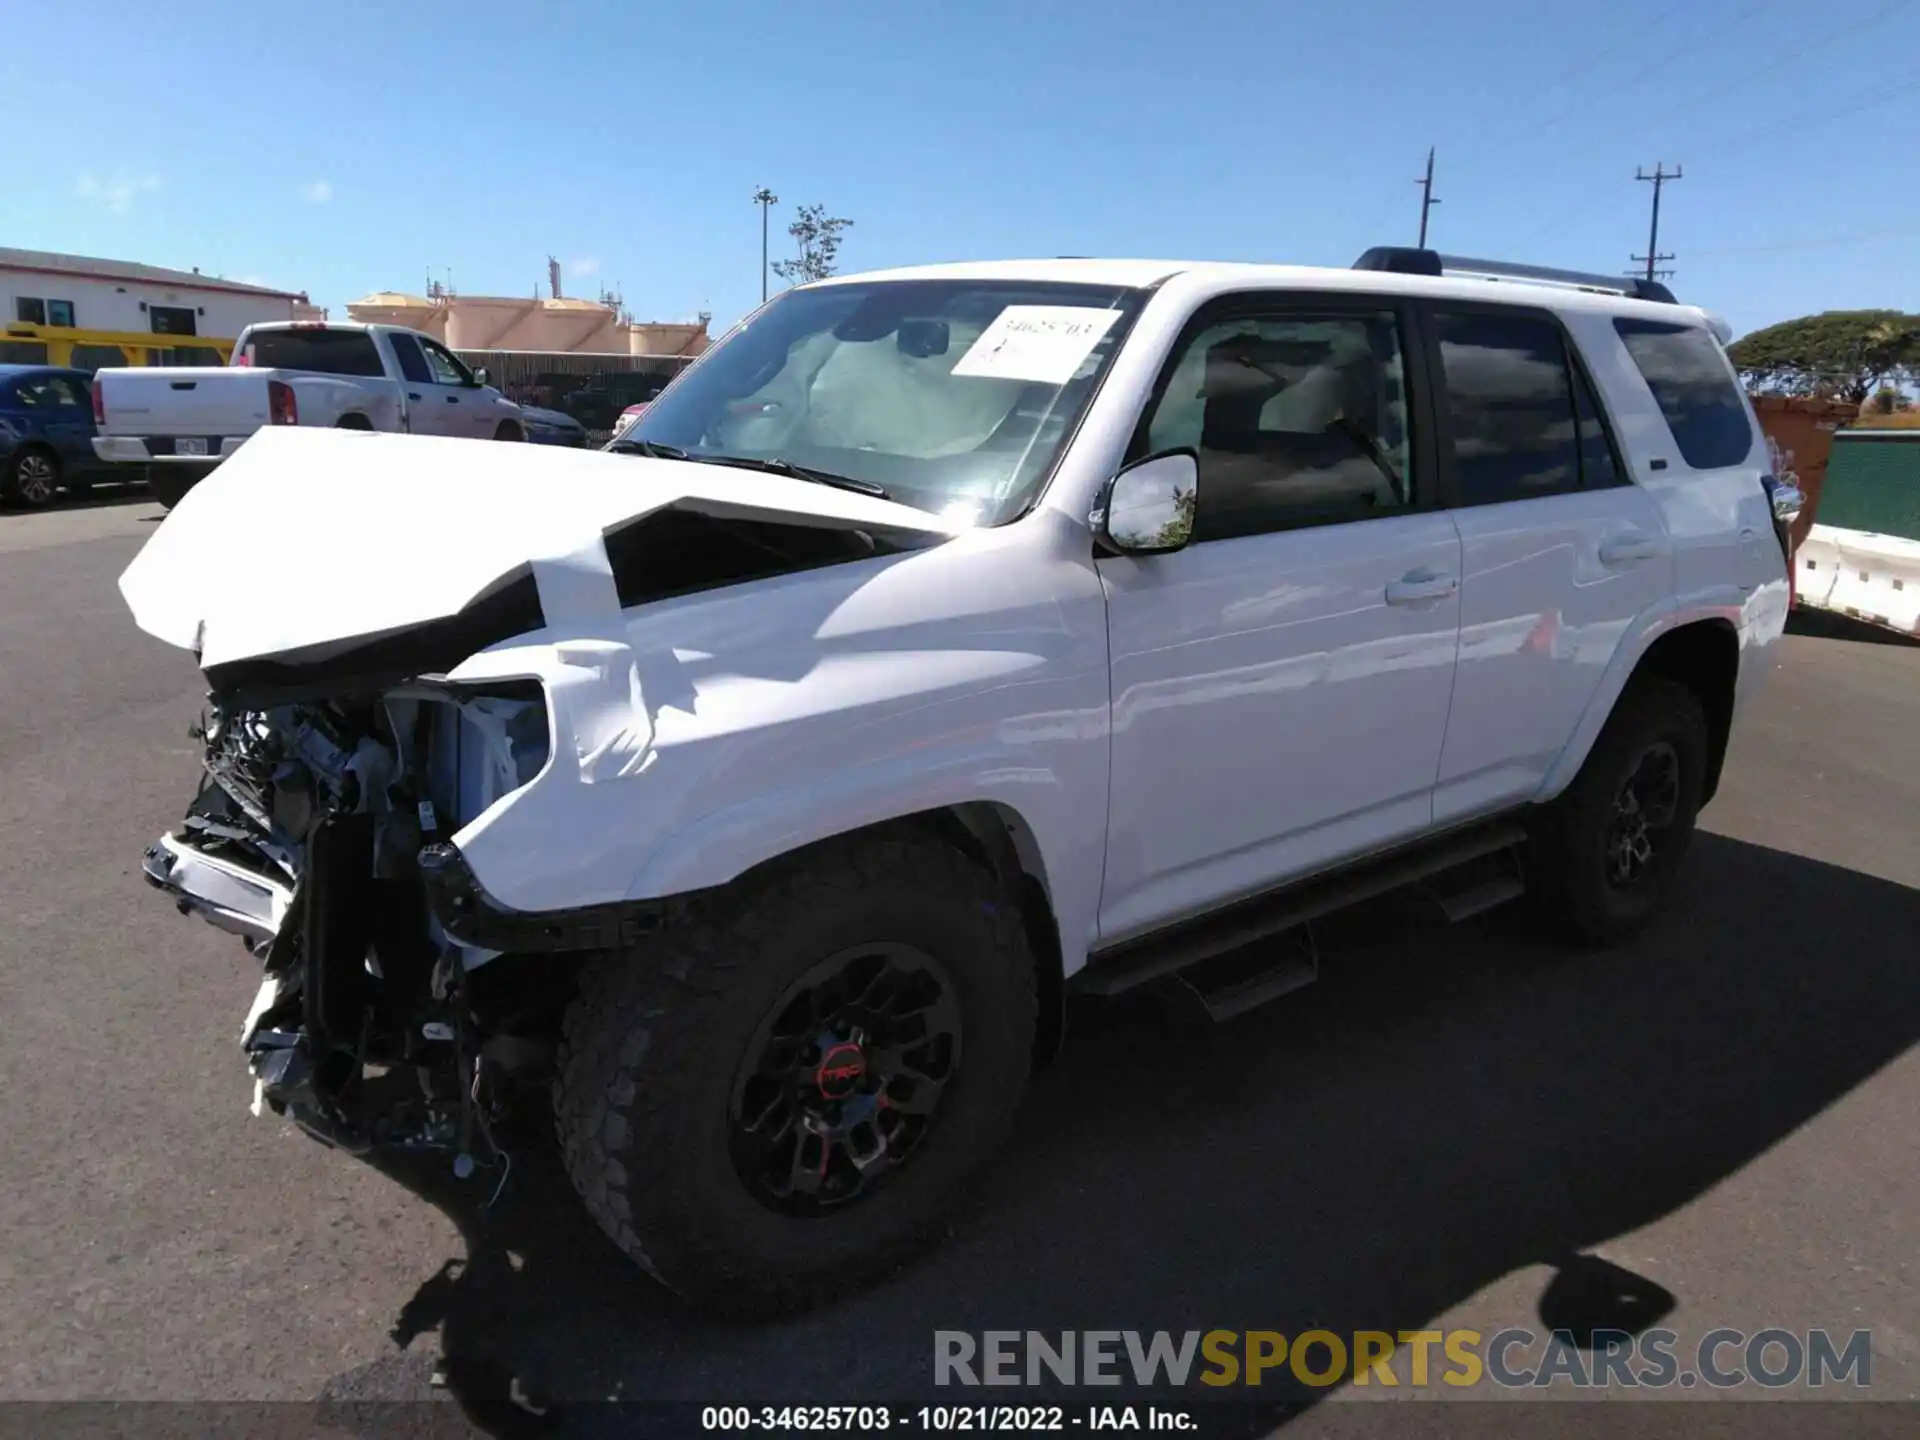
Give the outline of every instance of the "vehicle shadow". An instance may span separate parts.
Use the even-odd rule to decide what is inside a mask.
[[[1538,939],[1517,912],[1447,929],[1398,904],[1341,923],[1318,985],[1224,1027],[1206,1028],[1158,994],[1076,1004],[1063,1058],[1038,1079],[1017,1136],[941,1246],[882,1285],[799,1319],[742,1326],[695,1318],[626,1263],[583,1215],[546,1145],[521,1152],[496,1208],[480,1210],[492,1183],[454,1184],[442,1160],[408,1181],[461,1225],[469,1254],[430,1276],[394,1327],[408,1358],[372,1366],[385,1386],[434,1366],[428,1330],[437,1324],[444,1381],[475,1426],[488,1434],[613,1433],[606,1399],[846,1404],[933,1396],[934,1330],[1414,1330],[1519,1266],[1557,1268],[1539,1303],[1543,1328],[1645,1327],[1677,1297],[1584,1252],[1688,1204],[1920,1040],[1920,992],[1893,936],[1920,934],[1920,891],[1767,848],[1702,833],[1676,912],[1638,944],[1600,957],[1572,955]],[[1326,1393],[1265,1385],[1255,1433]],[[367,1371],[340,1377],[339,1395],[365,1390]],[[547,1414],[514,1403],[515,1380]],[[940,1392],[964,1402],[1009,1392]]]
[[[1920,647],[1920,638],[1834,612],[1800,606],[1790,612],[1786,628],[1787,634],[1911,648]]]
[[[97,482],[79,493],[68,492],[59,499],[55,508],[67,510],[79,510],[129,505],[154,503],[153,497],[142,480],[126,483]]]

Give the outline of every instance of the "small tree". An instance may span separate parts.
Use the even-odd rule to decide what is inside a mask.
[[[835,274],[842,232],[854,222],[848,219],[829,216],[824,205],[799,206],[796,219],[788,226],[788,232],[795,240],[798,251],[797,259],[775,262],[772,267],[775,274],[791,285],[807,284]]]
[[[1920,367],[1920,316],[1889,310],[1827,312],[1783,322],[1743,337],[1728,351],[1744,382],[1755,391],[1836,398],[1860,405],[1885,386]]]
[[[1197,504],[1197,492],[1186,490],[1175,497],[1175,516],[1165,523],[1156,537],[1156,543],[1167,548],[1188,544],[1191,538]]]

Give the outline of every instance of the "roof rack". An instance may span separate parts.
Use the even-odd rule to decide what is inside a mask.
[[[1408,247],[1383,246],[1370,248],[1353,264],[1353,269],[1384,271],[1393,273],[1515,281],[1619,295],[1631,298],[1670,304],[1678,303],[1670,290],[1658,281],[1632,276],[1613,276],[1514,263],[1443,255],[1431,250]]]

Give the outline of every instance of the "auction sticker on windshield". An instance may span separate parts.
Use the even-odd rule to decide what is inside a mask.
[[[954,375],[1018,380],[1058,385],[1067,382],[1119,317],[1119,311],[1075,306],[1035,306],[1011,305],[1002,310],[950,372]]]

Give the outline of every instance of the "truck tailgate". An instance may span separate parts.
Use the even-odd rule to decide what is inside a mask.
[[[104,418],[98,429],[105,436],[246,436],[268,422],[268,373],[242,367],[162,367],[154,368],[107,368],[97,372]]]

